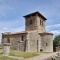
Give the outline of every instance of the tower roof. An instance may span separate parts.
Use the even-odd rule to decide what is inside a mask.
[[[39,14],[37,15],[41,17],[45,20],[47,20],[42,14],[37,11],[38,12],[36,12],[23,16],[25,18],[29,18],[27,17],[33,16],[37,14]]]

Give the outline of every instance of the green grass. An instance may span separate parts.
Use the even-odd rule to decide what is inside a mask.
[[[34,52],[24,52],[15,50],[11,50],[9,55],[11,56],[15,56],[20,57],[28,58],[40,55],[40,53]],[[0,50],[0,55],[4,54],[3,53],[3,50],[1,48]]]
[[[3,51],[4,50],[0,49],[0,60],[17,60],[17,59],[6,57],[8,56],[3,56],[2,53],[3,55]]]
[[[0,55],[3,54],[3,50],[1,48],[0,51]]]
[[[17,59],[6,57],[8,56],[0,56],[0,60],[17,60]]]
[[[13,56],[21,57],[28,58],[33,57],[39,55],[39,53],[35,52],[26,52],[16,51],[14,50],[10,52],[10,55]]]
[[[40,55],[41,54],[49,54],[54,52],[24,52],[15,50],[11,50],[9,55],[11,56],[15,56],[20,57],[29,58]],[[0,55],[4,54],[3,53],[3,50],[1,48],[0,50]]]

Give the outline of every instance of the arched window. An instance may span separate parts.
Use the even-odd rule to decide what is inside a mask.
[[[43,25],[43,21],[40,20],[40,25],[44,26]]]
[[[43,25],[43,20],[42,22],[42,27]]]
[[[7,42],[10,43],[10,39],[8,38],[7,37]]]
[[[32,20],[30,20],[29,24],[32,24]]]

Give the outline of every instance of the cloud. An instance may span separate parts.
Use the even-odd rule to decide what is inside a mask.
[[[56,35],[60,35],[60,24],[52,24],[54,25],[50,25],[46,26],[46,30],[49,32],[53,33],[55,38]]]
[[[49,31],[54,34],[54,38],[56,35],[60,35],[60,30],[51,30],[53,31]]]
[[[47,19],[47,23],[46,30],[49,32],[51,32],[55,34],[55,35],[58,34],[59,34],[60,30],[59,31],[60,27],[60,24],[57,23],[60,23],[60,0],[56,1],[58,0],[49,0],[51,1],[47,0],[46,1],[42,0],[40,2],[40,0],[34,2],[35,1],[34,0],[32,1],[16,0],[0,0],[0,33],[5,32],[16,32],[24,30],[25,26],[24,28],[24,23],[22,18],[21,17],[21,16],[25,14],[29,14],[30,13],[38,10],[40,12],[45,16],[46,16],[48,20]],[[19,16],[20,18],[15,18]],[[35,3],[33,5],[33,2]],[[3,18],[6,17],[8,18]]]
[[[6,16],[7,11],[10,11],[11,10],[12,12],[12,8],[3,1],[5,0],[0,0],[0,17],[6,17]]]
[[[55,28],[56,27],[60,27],[60,24],[53,24],[55,25],[50,25],[45,27],[51,28],[51,27]]]
[[[0,29],[0,42],[1,44],[2,37],[2,33],[9,32],[15,33],[16,32],[20,32],[25,30],[24,27],[25,26],[20,26],[22,27],[13,28],[9,29],[11,28],[6,28],[6,27],[2,29]]]
[[[46,26],[46,30],[48,31],[55,30],[59,29],[58,30],[60,29],[60,24],[52,24],[54,25],[50,25]]]
[[[19,27],[24,25],[24,20],[20,18],[16,18],[16,19],[9,20],[5,21],[7,20],[1,21],[0,22],[0,30],[3,26],[3,28],[9,28],[18,27],[19,25]]]
[[[17,18],[13,20],[12,18],[12,20],[4,21],[0,21],[0,43],[1,41],[1,37],[2,39],[1,33],[8,32],[14,32],[12,33],[17,32],[24,31],[25,29],[24,22],[23,24],[23,19],[20,17],[21,18]]]
[[[50,31],[53,33],[57,35],[60,35],[60,30],[53,30],[55,31]]]

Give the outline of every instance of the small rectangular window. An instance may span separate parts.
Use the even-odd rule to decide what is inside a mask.
[[[23,41],[23,36],[21,36],[21,41]]]
[[[42,27],[43,25],[43,20],[42,22]]]
[[[41,19],[40,21],[40,26],[41,24]]]
[[[7,39],[8,43],[10,43],[10,39],[8,37]]]
[[[47,42],[46,45],[47,47]]]

